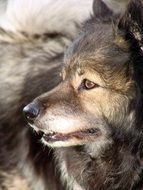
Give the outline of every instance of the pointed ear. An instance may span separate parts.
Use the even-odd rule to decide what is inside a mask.
[[[131,39],[138,43],[141,46],[139,47],[143,46],[143,0],[131,0],[131,2],[129,4],[125,13],[122,17],[119,22],[119,29],[124,31],[126,35],[127,40],[129,40]]]
[[[94,0],[93,7],[93,9],[94,17],[98,19],[98,18],[101,19],[109,18],[113,16],[113,13],[111,9],[109,8],[108,7],[102,0]]]
[[[128,5],[131,0],[102,0],[114,13],[115,14],[123,14],[125,11]]]
[[[124,13],[128,4],[130,0],[94,0],[93,6],[93,10],[95,18],[98,18],[103,20],[107,20],[112,19],[116,16],[118,16]]]

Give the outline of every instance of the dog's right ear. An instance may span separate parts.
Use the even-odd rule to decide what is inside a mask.
[[[94,16],[96,19],[107,20],[112,19],[117,16],[122,15],[125,11],[128,4],[130,0],[94,0],[93,6],[93,10]]]
[[[94,17],[98,19],[102,19],[100,18],[104,19],[108,17],[109,18],[113,16],[113,13],[111,9],[101,0],[94,0],[93,7],[93,9]]]

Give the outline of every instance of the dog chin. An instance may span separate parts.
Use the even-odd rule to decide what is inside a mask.
[[[85,143],[86,142],[75,140],[76,139],[71,139],[64,141],[58,141],[50,142],[46,141],[43,137],[41,140],[41,143],[52,148],[65,147],[75,146],[84,145]]]

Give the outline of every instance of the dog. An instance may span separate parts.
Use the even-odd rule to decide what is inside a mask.
[[[36,131],[41,134],[41,141],[45,147],[53,147],[56,162],[61,175],[61,179],[67,185],[67,189],[74,190],[139,190],[143,189],[143,119],[142,115],[143,103],[143,13],[143,0],[119,1],[107,1],[95,0],[93,6],[94,13],[86,23],[82,31],[77,38],[66,51],[64,56],[63,67],[61,72],[62,80],[60,84],[50,91],[39,96],[24,108],[24,113],[30,126]],[[114,8],[116,4],[120,4],[119,8]]]
[[[46,147],[40,144],[40,135],[34,134],[32,129],[28,128],[22,113],[23,107],[25,106],[35,98],[41,94],[57,86],[62,79],[59,73],[62,63],[63,53],[79,32],[82,24],[89,16],[92,12],[92,0],[83,1],[71,0],[39,0],[14,0],[0,1],[0,190],[64,190],[65,188],[61,183],[59,179],[59,173],[55,171],[55,164],[53,160],[53,151]]]

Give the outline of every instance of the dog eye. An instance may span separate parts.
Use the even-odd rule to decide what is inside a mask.
[[[87,79],[84,79],[83,82],[83,88],[87,90],[93,89],[94,88],[99,87],[99,85]]]

